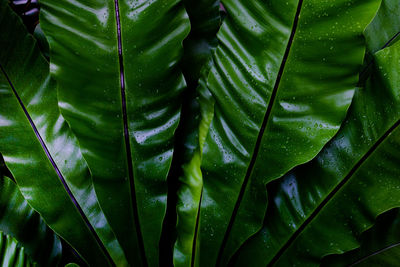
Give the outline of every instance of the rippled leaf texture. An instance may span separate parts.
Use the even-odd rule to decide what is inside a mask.
[[[331,255],[323,259],[321,266],[397,266],[400,259],[400,210],[397,208],[384,213],[378,217],[373,227],[362,234],[359,241],[361,245],[358,249],[349,252],[342,255]]]
[[[95,188],[101,205],[128,257],[131,264],[158,266],[159,243],[166,207],[167,187],[166,178],[172,161],[174,134],[179,121],[181,104],[178,97],[186,84],[177,63],[182,53],[182,42],[189,30],[188,18],[181,1],[177,0],[168,1],[100,0],[93,1],[79,0],[41,0],[41,26],[47,37],[50,45],[51,65],[52,74],[59,84],[59,99],[62,112],[70,124],[79,141],[84,155],[92,172]]]
[[[122,266],[126,264],[123,253],[100,208],[93,187],[89,170],[82,156],[76,140],[58,109],[55,82],[50,78],[49,65],[42,56],[32,36],[28,34],[20,19],[8,8],[7,1],[3,0],[0,3],[0,52],[0,151],[13,177],[16,181],[24,197],[31,206],[40,213],[50,227],[76,249],[80,255],[93,265],[106,265],[112,259],[118,264]]]
[[[177,239],[174,246],[173,258],[174,266],[187,266],[194,265],[196,259],[192,250],[196,248],[196,237],[198,225],[198,215],[202,189],[202,177],[200,169],[201,157],[203,144],[213,115],[213,100],[211,95],[205,85],[206,80],[211,66],[211,53],[215,48],[217,44],[216,34],[221,23],[220,19],[219,0],[187,0],[184,2],[191,22],[191,32],[184,42],[184,55],[182,61],[182,70],[188,85],[188,91],[184,99],[184,106],[190,105],[183,111],[181,124],[184,125],[178,130],[186,130],[186,137],[181,153],[183,156],[181,170],[177,192],[178,199],[176,208],[177,214]]]
[[[238,265],[244,262],[280,266],[295,264],[302,265],[318,265],[322,257],[331,254],[339,254],[359,247],[359,235],[374,224],[376,216],[392,208],[400,206],[400,187],[398,162],[400,161],[400,79],[398,75],[400,67],[400,42],[377,53],[375,57],[374,72],[364,88],[357,91],[347,118],[338,134],[313,161],[297,168],[270,188],[274,193],[270,198],[270,204],[263,229],[253,237],[241,248],[238,258]]]
[[[222,2],[228,13],[218,34],[219,45],[214,56],[214,63],[207,84],[216,100],[214,117],[204,147],[202,166],[204,187],[200,218],[200,248],[201,265],[224,264],[242,243],[261,227],[267,203],[265,184],[281,176],[295,166],[313,158],[338,130],[352,99],[365,49],[362,32],[377,11],[380,1],[352,1],[346,0],[324,1],[309,0],[299,1],[262,1],[227,0]]]
[[[57,236],[47,226],[38,213],[31,208],[25,200],[14,182],[0,173],[0,230],[1,234],[0,241],[0,266],[31,266],[34,261],[42,266],[56,266],[61,256],[61,244]]]

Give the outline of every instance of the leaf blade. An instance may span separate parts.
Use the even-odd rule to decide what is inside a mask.
[[[12,181],[1,174],[0,183],[0,207],[1,211],[0,224],[0,229],[2,237],[2,241],[9,240],[6,243],[2,242],[3,245],[15,243],[24,248],[19,251],[13,251],[14,246],[7,246],[13,255],[20,254],[22,258],[25,254],[34,261],[45,266],[52,266],[56,265],[60,258],[61,254],[61,244],[57,236],[47,226],[43,220],[28,204],[25,200],[17,187]],[[5,259],[6,257],[0,257]]]
[[[399,45],[396,44],[377,53],[374,73],[364,90],[358,90],[347,119],[338,134],[313,161],[296,169],[287,175],[282,182],[276,183],[270,209],[266,215],[267,220],[262,230],[253,237],[239,252],[238,264],[249,257],[256,262],[273,265],[297,263],[317,265],[322,257],[331,254],[336,254],[359,247],[357,239],[360,234],[373,224],[375,217],[385,211],[399,205],[400,201],[395,193],[397,182],[395,178],[398,168],[393,167],[399,156],[397,152],[400,120],[399,114],[398,81],[396,69],[398,69]],[[269,251],[269,256],[261,258],[262,251],[251,251],[256,243]],[[265,242],[264,246],[259,242]],[[375,101],[380,98],[381,102]],[[385,182],[380,181],[384,178]]]
[[[215,114],[204,148],[202,167],[204,178],[204,191],[202,203],[201,222],[204,244],[202,252],[206,265],[218,260],[224,265],[243,242],[261,227],[267,203],[265,185],[297,165],[311,160],[338,130],[350,104],[358,77],[358,69],[361,65],[364,49],[362,32],[377,9],[379,1],[359,1],[355,2],[337,1],[327,4],[316,1],[304,1],[300,12],[299,21],[276,95],[274,103],[269,103],[275,82],[279,77],[279,72],[293,28],[300,1],[279,2],[271,1],[261,4],[249,1],[222,1],[228,13],[219,33],[220,44],[214,56],[214,67],[208,81],[208,87],[216,99]],[[264,132],[257,148],[256,141],[262,127],[262,122],[268,109],[272,109]],[[352,16],[356,16],[359,22],[355,28],[350,29],[353,23]],[[225,241],[226,245],[219,255],[215,253]],[[243,182],[247,172],[249,177],[247,186]],[[255,150],[262,151],[254,160]],[[255,162],[253,170],[249,167],[251,162]]]
[[[59,84],[59,95],[62,112],[70,124],[79,141],[92,172],[96,191],[101,205],[128,257],[130,264],[157,265],[159,252],[159,242],[166,206],[167,188],[166,179],[172,159],[174,133],[178,124],[180,113],[179,96],[185,85],[182,74],[177,64],[182,52],[182,42],[188,30],[187,16],[180,1],[156,1],[148,2],[114,1],[52,1],[42,0],[41,19],[41,26],[48,38],[52,57],[53,75]],[[120,36],[118,32],[116,2],[118,5]],[[121,80],[125,85],[125,95],[121,95]],[[137,233],[143,234],[143,245]],[[120,54],[124,56],[120,59],[118,49],[122,49]],[[121,74],[120,63],[123,68],[123,78]],[[129,140],[125,139],[129,133]]]
[[[49,65],[41,55],[37,46],[16,15],[12,13],[6,2],[2,1],[0,5],[2,31],[0,44],[2,48],[0,55],[1,75],[1,136],[0,147],[6,163],[26,199],[46,220],[57,233],[64,238],[88,260],[93,262],[108,261],[101,250],[96,250],[103,242],[115,261],[124,265],[124,255],[109,226],[98,204],[90,178],[90,173],[83,159],[75,138],[58,110],[54,81],[49,78]],[[86,242],[80,243],[79,234],[86,238]],[[102,241],[95,240],[93,234],[100,236]],[[80,206],[84,213],[80,213],[76,206]],[[90,231],[89,224],[96,233]],[[69,219],[74,225],[68,225]],[[50,191],[42,191],[45,187]],[[59,180],[62,176],[66,181]],[[78,200],[74,203],[72,197]]]

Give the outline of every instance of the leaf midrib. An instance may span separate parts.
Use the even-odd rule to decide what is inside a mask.
[[[368,259],[375,256],[385,252],[400,245],[400,242],[398,242],[391,245],[385,247],[381,249],[375,251],[361,258],[353,263],[348,266],[351,267],[355,266]]]
[[[201,189],[200,200],[197,208],[196,219],[194,235],[192,247],[192,248],[191,267],[194,267],[196,262],[196,257],[197,241],[200,217],[201,208],[201,204],[203,196],[203,186]]]
[[[132,157],[129,134],[128,118],[126,100],[125,79],[124,66],[123,55],[122,40],[121,25],[119,5],[119,0],[114,0],[115,15],[116,21],[117,31],[118,53],[120,80],[121,101],[123,122],[123,130],[128,169],[129,182],[131,198],[131,203],[132,207],[136,233],[138,239],[139,247],[143,265],[148,266],[145,251],[143,238],[141,230],[138,212],[135,186],[133,168],[133,164]]]
[[[63,175],[59,169],[51,154],[46,145],[39,132],[28,111],[5,70],[0,63],[0,68],[13,92],[30,125],[35,135],[46,155],[62,184],[70,199],[76,208],[82,219],[96,241],[103,253],[106,257],[111,265],[116,266],[111,256],[92,225],[69,187]]]
[[[249,180],[250,178],[256,162],[261,145],[261,142],[268,124],[272,111],[281,80],[292,45],[297,28],[300,14],[302,8],[303,0],[299,0],[291,32],[286,48],[275,83],[267,108],[254,148],[251,159],[236,202],[226,231],[222,242],[220,248],[217,259],[216,265],[219,266],[221,262],[223,253],[235,220]]]

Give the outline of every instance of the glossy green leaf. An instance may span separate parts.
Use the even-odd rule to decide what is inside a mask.
[[[200,215],[200,229],[199,233],[201,265],[210,266],[216,263],[224,265],[241,244],[261,227],[267,205],[265,184],[281,176],[295,166],[311,160],[337,132],[350,104],[358,78],[358,71],[362,63],[365,47],[362,33],[377,11],[380,1],[350,0],[320,1],[314,0],[269,1],[227,0],[222,2],[227,10],[227,14],[218,36],[220,43],[213,58],[214,64],[207,82],[209,88],[216,100],[214,117],[205,143],[202,164],[204,187]]]
[[[20,19],[11,11],[6,0],[0,0],[0,7],[0,73],[0,151],[13,177],[16,181],[24,197],[31,206],[40,213],[48,225],[60,236],[73,246],[84,259],[94,265],[106,265],[112,261],[119,266],[125,266],[126,262],[123,252],[98,204],[92,183],[90,173],[81,153],[76,140],[58,109],[55,83],[50,77],[48,62],[43,58],[32,36],[28,34]]]
[[[188,18],[181,1],[177,0],[166,1],[102,0],[91,1],[83,0],[41,0],[41,26],[50,44],[51,71],[59,86],[58,92],[61,110],[78,139],[84,156],[87,161],[93,175],[93,181],[100,204],[132,265],[158,265],[159,245],[163,219],[165,215],[167,196],[167,187],[166,178],[172,161],[174,134],[179,121],[181,104],[179,98],[185,84],[178,62],[183,51],[182,42],[189,30]]]
[[[399,40],[400,28],[400,2],[396,0],[382,0],[380,7],[376,15],[373,20],[364,31],[364,35],[366,39],[367,43],[367,52],[365,56],[364,64],[366,66],[360,74],[360,85],[362,85],[365,81],[371,74],[371,64],[373,60],[373,54],[377,51],[393,44]]]
[[[42,266],[56,266],[61,254],[61,244],[59,240],[52,230],[48,228],[38,213],[31,208],[25,200],[12,180],[0,174],[0,230],[1,234],[0,241],[0,250],[2,254],[0,257],[0,266],[29,266],[30,259]],[[5,265],[7,263],[10,265]]]
[[[25,267],[38,266],[25,252],[25,247],[20,247],[18,241],[13,238],[12,237],[1,232],[0,235],[0,252],[1,250],[0,259],[0,266],[5,267]]]
[[[181,123],[185,127],[180,127],[179,130],[185,130],[186,134],[182,149],[183,159],[178,167],[182,170],[180,174],[177,195],[178,199],[176,208],[177,216],[177,221],[176,225],[177,237],[174,246],[173,258],[174,266],[189,266],[195,264],[196,258],[192,257],[193,251],[196,247],[196,237],[198,226],[198,215],[203,183],[200,167],[203,144],[213,115],[213,98],[205,85],[211,66],[211,53],[215,48],[217,44],[216,34],[220,25],[219,0],[187,0],[184,2],[191,22],[191,32],[183,43],[184,47],[184,55],[182,61],[182,70],[188,85],[188,91],[184,97]]]
[[[313,161],[297,168],[269,188],[274,194],[270,196],[270,203],[263,229],[250,239],[241,249],[237,257],[237,265],[253,263],[260,265],[288,266],[293,265],[318,265],[321,258],[330,254],[339,254],[359,247],[359,236],[372,225],[378,215],[394,207],[400,206],[400,184],[398,163],[400,159],[400,78],[398,74],[400,69],[400,42],[377,53],[375,57],[374,71],[365,88],[357,91],[347,118],[338,134]]]
[[[180,178],[180,186],[178,190],[177,219],[177,240],[174,247],[174,266],[187,266],[194,265],[199,260],[195,256],[195,251],[197,247],[197,236],[200,204],[202,193],[203,184],[202,175],[200,168],[203,147],[205,138],[208,132],[211,121],[213,117],[214,100],[204,84],[202,79],[198,88],[201,113],[201,119],[199,123],[198,135],[199,143],[197,148],[190,161],[182,166],[183,170],[183,174]],[[207,68],[203,71],[207,73]]]
[[[366,29],[364,34],[367,42],[368,51],[372,54],[383,48],[385,46],[389,44],[389,42],[393,44],[399,38],[400,30],[400,1],[396,0],[382,0],[382,2],[378,12],[374,19]]]
[[[397,266],[400,259],[400,209],[396,208],[385,213],[379,216],[378,217],[373,227],[362,234],[359,241],[361,245],[358,249],[349,252],[342,255],[331,255],[323,259],[321,266],[368,266]]]

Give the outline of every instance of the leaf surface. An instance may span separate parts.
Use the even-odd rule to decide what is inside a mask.
[[[209,129],[210,124],[213,117],[214,100],[204,83],[204,79],[201,79],[198,88],[199,96],[200,114],[201,118],[198,124],[198,144],[190,161],[182,166],[183,174],[179,179],[180,183],[178,191],[177,215],[178,219],[177,224],[177,240],[174,247],[174,262],[175,266],[193,266],[198,264],[198,259],[195,252],[198,250],[198,240],[199,216],[203,185],[202,174],[200,168],[204,141]],[[208,72],[207,67],[203,70],[205,76]]]
[[[400,63],[400,42],[375,54],[374,73],[367,83],[365,88],[357,90],[349,114],[340,131],[313,161],[297,168],[271,186],[270,205],[266,214],[266,219],[262,230],[251,238],[238,253],[237,266],[244,262],[265,265],[283,266],[295,264],[311,266],[318,265],[322,257],[331,254],[339,254],[359,247],[358,237],[372,225],[379,214],[400,205],[400,198],[398,192],[400,187],[398,163],[400,159],[400,82],[398,74]]]
[[[359,239],[361,246],[356,249],[340,255],[330,255],[324,258],[321,264],[321,266],[382,266],[397,266],[400,258],[400,242],[399,238],[400,234],[400,210],[397,208],[386,212],[377,218],[373,227],[364,232]]]
[[[166,179],[171,163],[173,152],[174,133],[179,122],[181,105],[179,96],[185,85],[178,63],[182,53],[182,42],[189,29],[188,17],[180,0],[167,1],[99,0],[95,1],[41,0],[41,26],[50,44],[51,66],[52,76],[57,80],[61,111],[68,121],[77,137],[92,173],[96,191],[101,205],[128,257],[130,264],[158,266],[159,244],[163,219],[165,215],[167,196],[167,186]]]
[[[176,226],[177,236],[174,246],[173,258],[174,266],[192,266],[196,264],[197,235],[200,203],[203,183],[200,167],[203,144],[213,115],[213,106],[214,102],[212,97],[206,86],[206,82],[211,66],[211,54],[217,45],[217,41],[216,34],[219,28],[221,22],[220,13],[219,0],[187,0],[184,2],[191,22],[191,32],[183,43],[184,47],[184,55],[182,61],[182,70],[188,85],[188,91],[184,97],[183,107],[188,106],[182,115],[181,123],[184,126],[179,129],[186,132],[186,137],[183,141],[182,156],[181,165],[179,166],[180,174],[177,192],[177,204],[176,208],[177,216],[177,222]]]
[[[219,45],[213,57],[214,63],[206,84],[216,101],[214,116],[204,147],[202,162],[204,185],[199,232],[201,265],[225,264],[241,244],[261,227],[267,205],[265,184],[281,176],[295,166],[311,160],[337,132],[350,104],[358,78],[358,71],[361,65],[365,48],[362,32],[377,10],[380,1],[350,1],[346,0],[324,1],[309,0],[276,1],[222,0],[227,12],[224,22],[218,34]]]
[[[25,252],[25,247],[20,247],[18,241],[10,236],[0,232],[0,249],[1,253],[0,258],[0,265],[7,267],[23,267],[38,266]]]
[[[369,24],[364,33],[367,43],[368,53],[369,51],[372,55],[383,47],[388,45],[389,43],[393,44],[398,39],[400,32],[400,20],[399,16],[400,12],[400,2],[396,0],[383,0],[380,7],[378,12],[373,21]]]
[[[0,266],[19,266],[26,263],[26,266],[33,262],[39,263],[42,266],[56,266],[61,256],[61,244],[59,239],[54,233],[45,223],[38,213],[34,211],[24,199],[17,186],[12,180],[4,176],[0,172],[0,229],[1,235],[0,240],[0,244],[2,255],[0,255]]]
[[[93,187],[89,170],[82,156],[76,139],[73,135],[58,109],[55,83],[50,77],[48,62],[43,58],[32,36],[28,34],[20,19],[9,9],[7,1],[0,1],[0,48],[0,116],[0,150],[8,167],[17,183],[23,196],[32,207],[37,210],[54,231],[72,245],[85,260],[92,264],[114,264],[125,266],[126,262],[123,252],[98,204],[96,195]]]

